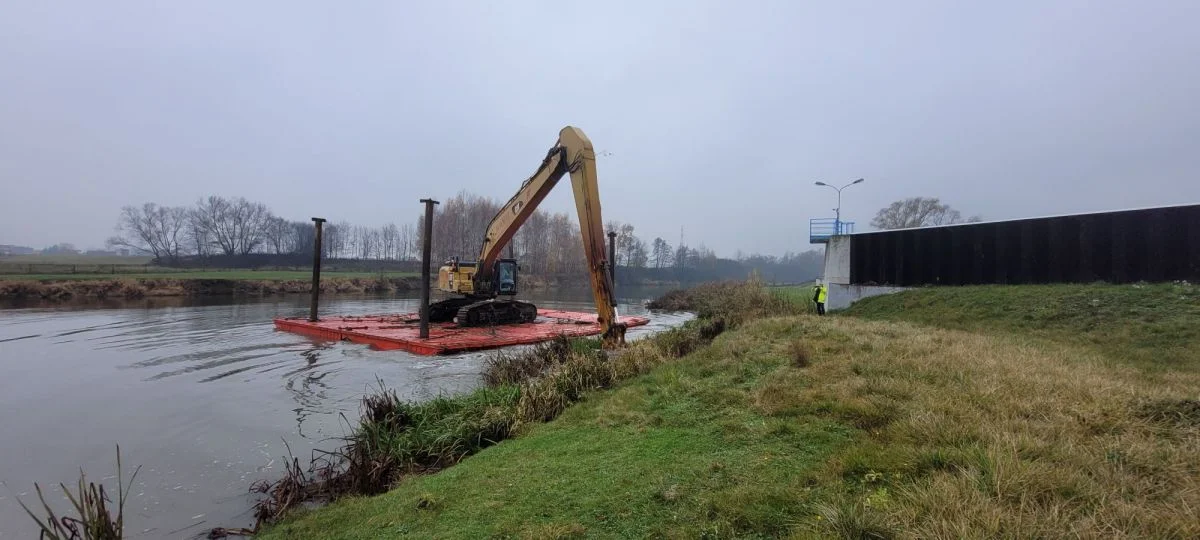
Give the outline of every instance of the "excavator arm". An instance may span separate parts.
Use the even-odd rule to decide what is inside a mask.
[[[615,298],[605,250],[605,236],[599,198],[594,150],[588,137],[578,128],[567,126],[560,131],[558,142],[550,149],[539,168],[504,206],[488,226],[477,264],[473,287],[477,291],[492,290],[491,283],[494,264],[500,257],[502,249],[511,241],[516,232],[564,175],[570,174],[584,246],[591,286],[605,345],[613,347],[624,342],[625,326],[618,323]]]

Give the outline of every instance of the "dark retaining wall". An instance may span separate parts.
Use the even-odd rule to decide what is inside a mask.
[[[1085,282],[1102,281],[1116,283],[1184,280],[1200,281],[1200,204],[1192,205],[984,223],[852,234],[850,279],[853,284],[883,284],[895,286]]]

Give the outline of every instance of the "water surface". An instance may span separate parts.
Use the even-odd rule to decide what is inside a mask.
[[[33,482],[55,486],[48,500],[60,510],[69,507],[55,484],[75,482],[79,466],[95,479],[115,487],[115,445],[120,444],[127,477],[134,466],[141,465],[126,512],[130,538],[195,538],[213,527],[251,527],[249,484],[258,479],[275,479],[281,472],[286,442],[304,462],[314,448],[332,448],[349,429],[343,417],[356,419],[359,399],[381,379],[405,399],[421,399],[467,391],[477,386],[484,352],[426,358],[399,351],[375,351],[363,345],[317,340],[273,329],[273,317],[307,315],[307,296],[283,296],[261,299],[202,298],[96,302],[83,305],[21,307],[0,312],[0,482],[0,538],[33,538],[37,531],[14,497],[36,504]],[[417,299],[403,296],[380,297],[332,297],[323,300],[322,314],[354,314],[416,311]],[[640,304],[660,291],[625,291],[618,309],[622,315],[649,315],[650,325],[629,330],[630,339],[684,322],[689,315],[649,313]],[[565,290],[532,295],[530,299],[544,307],[593,311],[587,290]]]

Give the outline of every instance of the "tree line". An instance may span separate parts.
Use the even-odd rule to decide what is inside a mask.
[[[122,208],[116,227],[117,234],[107,240],[110,247],[125,247],[151,255],[162,263],[171,264],[188,257],[241,256],[252,254],[297,255],[311,255],[315,233],[312,221],[293,221],[274,215],[265,204],[247,200],[241,197],[229,198],[210,196],[189,207],[169,207],[150,203]],[[398,225],[391,223],[377,228],[342,222],[326,224],[323,231],[323,256],[329,258],[405,260],[415,257],[417,238],[413,224]]]
[[[288,256],[295,262],[311,256],[315,233],[312,222],[291,220],[276,215],[264,204],[237,197],[208,196],[189,206],[171,207],[150,203],[122,208],[110,246],[128,248],[154,256],[161,264],[187,266],[216,257],[232,261],[252,254],[260,261],[263,255]],[[674,245],[659,236],[647,242],[638,236],[634,224],[608,221],[605,229],[616,233],[616,265],[639,279],[673,280],[743,278],[752,270],[776,280],[805,280],[820,274],[820,252],[789,253],[781,257],[755,255],[723,260],[705,246]],[[536,210],[517,232],[503,254],[517,259],[529,273],[546,276],[581,275],[587,273],[580,225],[567,213]],[[368,261],[418,261],[424,222],[422,211],[411,222],[373,227],[353,224],[344,220],[323,224],[323,257],[329,259],[354,259]],[[488,226],[502,207],[503,202],[463,191],[434,207],[432,256],[435,265],[456,256],[465,261],[477,259]]]
[[[568,214],[536,210],[519,229],[504,254],[515,258],[532,273],[540,275],[582,274],[586,272],[582,233],[578,222]],[[473,260],[478,257],[487,228],[502,206],[503,202],[463,191],[435,206],[433,222],[433,257],[436,262],[457,256],[464,260]],[[656,238],[648,243],[636,235],[635,225],[609,220],[605,225],[606,232],[616,232],[615,263],[618,267],[641,269],[691,268],[716,259],[715,253],[705,247],[673,246],[662,238]],[[424,223],[419,216],[415,230],[419,238]]]

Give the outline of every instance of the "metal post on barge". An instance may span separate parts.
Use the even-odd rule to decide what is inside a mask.
[[[419,337],[426,340],[429,335],[430,274],[431,243],[434,206],[440,203],[436,200],[430,199],[422,199],[419,201],[425,204],[424,224],[422,234],[421,284],[420,318]]]
[[[322,249],[322,234],[323,224],[327,219],[316,217],[311,218],[315,226],[313,261],[313,272],[311,292],[311,301],[309,319],[310,322],[318,322],[318,309],[320,290],[320,273]]]

